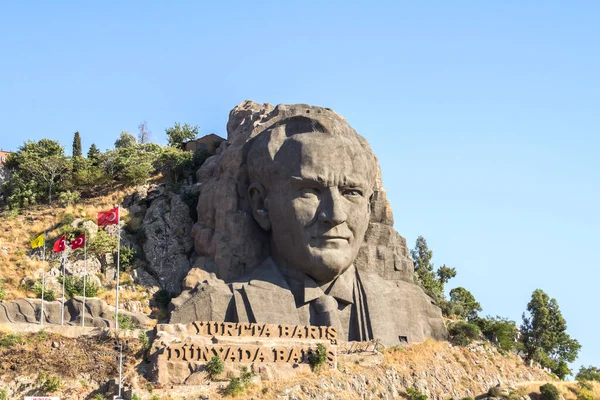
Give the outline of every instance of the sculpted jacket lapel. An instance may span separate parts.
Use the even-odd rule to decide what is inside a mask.
[[[237,315],[240,322],[248,322],[299,325],[300,323],[296,307],[295,299],[282,274],[278,267],[270,257],[251,273],[248,283],[238,284],[234,284],[234,298]]]

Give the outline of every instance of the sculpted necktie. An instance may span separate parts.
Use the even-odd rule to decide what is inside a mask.
[[[346,335],[345,330],[341,323],[338,313],[338,304],[336,299],[329,295],[324,294],[316,299],[313,303],[316,319],[315,324],[321,326],[332,326],[337,329],[339,337],[345,337]]]

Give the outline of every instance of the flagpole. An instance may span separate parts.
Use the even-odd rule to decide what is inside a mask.
[[[119,327],[118,319],[119,305],[119,284],[120,278],[119,274],[120,270],[120,242],[121,238],[120,215],[120,203],[118,206],[117,224],[118,226],[118,234],[117,257],[117,265],[116,288],[116,303],[115,324],[115,328],[118,329]]]
[[[40,325],[44,326],[43,325],[44,313],[44,308],[45,276],[45,254],[46,248],[45,243],[46,237],[46,233],[44,230],[43,247],[42,269],[42,283],[41,308]]]
[[[64,325],[64,317],[65,297],[65,282],[66,278],[65,273],[65,269],[64,256],[61,258],[63,270],[63,274],[62,281],[63,279],[62,288],[62,299],[61,318],[61,325]]]
[[[87,236],[84,236],[84,267],[83,288],[83,296],[82,317],[82,327],[86,327],[84,322],[85,318],[85,312],[86,294],[86,290],[87,268]]]

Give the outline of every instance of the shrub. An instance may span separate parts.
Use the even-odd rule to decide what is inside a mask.
[[[42,285],[41,280],[37,280],[31,289],[36,297],[37,298],[41,298],[42,296]],[[56,298],[54,291],[47,288],[45,288],[44,293],[44,300],[47,301],[54,301]]]
[[[63,206],[69,206],[77,202],[80,198],[80,193],[77,191],[68,191],[60,193],[59,198],[59,203]]]
[[[0,389],[0,400],[6,400],[8,399],[7,394],[7,393],[4,389]]]
[[[225,389],[225,394],[234,397],[243,393],[244,389],[244,387],[242,383],[240,378],[232,377],[228,385]]]
[[[126,271],[130,269],[132,265],[136,255],[136,253],[134,249],[130,247],[126,246],[121,246],[120,249],[120,265],[121,271]]]
[[[96,393],[93,398],[95,400],[104,400],[106,399],[104,395],[105,394],[100,393]]]
[[[23,338],[21,334],[16,333],[4,334],[0,333],[0,348],[9,348],[13,347],[17,345],[21,342]]]
[[[149,350],[150,348],[150,342],[147,333],[144,331],[140,332],[138,339],[139,338],[142,348],[143,351],[145,352]]]
[[[245,387],[249,385],[254,375],[251,370],[249,370],[247,366],[242,366],[241,369],[241,373],[240,378],[242,383]]]
[[[501,397],[503,394],[501,388],[497,386],[496,386],[489,388],[487,395],[490,397]]]
[[[541,386],[540,387],[541,400],[559,400],[561,396],[557,388],[553,384],[549,383],[546,384]]]
[[[205,367],[207,372],[208,373],[210,378],[213,379],[224,371],[224,367],[223,363],[219,356],[215,355],[211,359],[206,365]]]
[[[141,400],[140,396],[136,394],[133,394],[132,398],[130,399],[133,400]]]
[[[55,392],[60,389],[63,385],[63,383],[58,377],[54,376],[49,376],[42,385],[42,388],[47,392],[51,392],[49,393]]]
[[[132,331],[132,330],[137,328],[138,327],[134,320],[129,316],[125,314],[119,312],[118,317],[118,321],[119,329],[121,329],[127,331]]]
[[[461,321],[451,324],[448,330],[454,344],[461,346],[466,346],[474,340],[478,339],[480,335],[480,329],[476,325],[466,322]]]
[[[71,213],[68,213],[64,215],[61,220],[61,224],[66,225],[70,225],[75,220],[75,216]]]
[[[78,295],[83,295],[83,277],[78,277],[70,275],[66,275],[65,278],[65,293],[70,299]],[[85,289],[85,293],[86,297],[94,297],[97,295],[98,287],[96,284],[87,280]],[[63,277],[59,275],[58,280],[61,285]]]
[[[406,390],[406,394],[410,400],[427,400],[428,396],[426,395],[414,388],[407,388]]]
[[[577,394],[576,400],[594,400],[593,393],[588,390],[584,389],[582,390],[580,390]]]
[[[248,386],[251,382],[252,377],[254,376],[252,372],[244,365],[241,369],[241,373],[239,378],[235,377],[230,379],[229,385],[225,388],[225,394],[234,397],[243,393],[243,392]]]
[[[2,278],[0,278],[0,301],[4,300],[6,296],[6,292],[4,284],[4,279]]]
[[[318,343],[316,351],[310,351],[308,357],[310,367],[313,371],[318,373],[327,360],[327,351],[324,345]]]

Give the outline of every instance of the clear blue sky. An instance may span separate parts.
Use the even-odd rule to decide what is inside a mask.
[[[146,119],[155,142],[165,143],[164,129],[177,121],[198,124],[203,134],[214,132],[224,136],[229,109],[245,99],[273,103],[306,103],[330,107],[345,117],[371,143],[382,164],[384,181],[395,215],[397,229],[413,247],[417,235],[424,235],[434,253],[434,263],[456,267],[459,275],[448,285],[468,287],[482,304],[485,314],[506,316],[519,322],[533,289],[541,288],[557,300],[568,323],[568,331],[584,345],[576,365],[600,364],[599,333],[600,241],[600,2],[439,2],[428,6],[378,2],[322,1],[237,2],[95,2],[0,2],[0,147],[13,151],[26,139],[52,138],[60,141],[70,153],[73,131],[81,132],[85,149],[94,141],[102,150],[111,147],[121,130],[136,132],[138,124]]]

